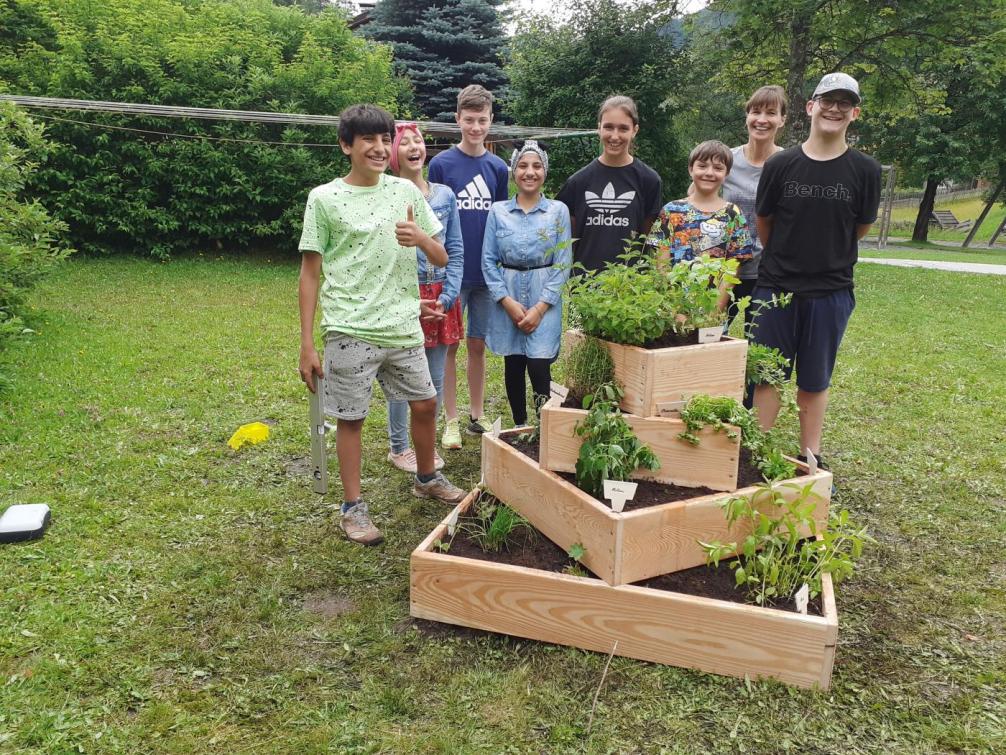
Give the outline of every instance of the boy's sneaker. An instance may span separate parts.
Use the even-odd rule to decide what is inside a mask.
[[[491,431],[492,425],[485,416],[476,419],[469,416],[469,422],[466,427],[466,433],[473,435],[479,435]]]
[[[383,535],[373,524],[369,516],[368,509],[366,503],[360,501],[341,515],[340,525],[349,540],[369,546],[376,545],[383,541]]]
[[[461,449],[462,446],[459,423],[459,419],[455,418],[446,421],[441,443],[442,447],[454,450]]]
[[[412,493],[419,498],[430,498],[450,504],[455,504],[461,501],[465,496],[465,492],[448,481],[444,475],[437,472],[432,480],[424,483],[419,481],[418,477],[415,478]]]

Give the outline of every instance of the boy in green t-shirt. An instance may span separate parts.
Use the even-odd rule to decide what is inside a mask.
[[[446,266],[449,257],[443,245],[434,238],[443,228],[413,182],[383,174],[389,164],[394,126],[392,115],[377,106],[366,104],[348,107],[339,117],[339,146],[351,161],[350,173],[309,192],[299,248],[303,253],[299,284],[301,339],[299,371],[309,390],[314,390],[314,375],[325,375],[325,412],[338,418],[337,453],[344,492],[341,525],[349,540],[373,546],[383,539],[360,496],[361,430],[370,405],[373,380],[376,376],[387,398],[408,401],[411,409],[411,427],[418,471],[413,488],[414,495],[456,504],[465,494],[434,469],[436,398],[424,351],[415,249],[419,247],[433,265]],[[314,343],[313,326],[319,294],[325,335],[324,370]],[[436,309],[422,308],[423,317],[444,317]]]

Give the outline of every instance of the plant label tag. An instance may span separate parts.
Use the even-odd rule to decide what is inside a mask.
[[[446,520],[447,530],[448,537],[454,537],[455,530],[460,512],[459,508],[455,508],[454,510]]]
[[[501,431],[501,425],[502,421],[501,417],[497,417],[497,419],[492,423],[490,432],[493,439],[498,439]]]
[[[658,416],[663,417],[669,417],[680,412],[687,402],[684,400],[677,401],[658,403],[656,406]]]
[[[632,500],[636,492],[637,484],[633,482],[604,480],[603,485],[604,497],[610,500],[613,511],[617,513],[622,512],[624,505],[627,500]]]
[[[794,597],[796,607],[798,612],[805,615],[807,614],[807,610],[809,598],[809,586],[805,583],[797,592]]]
[[[698,328],[698,343],[701,344],[715,343],[720,341],[723,335],[723,326],[712,326],[714,327]]]
[[[557,397],[562,401],[565,401],[570,389],[554,381],[551,381],[550,386],[550,392],[552,396]]]
[[[816,456],[813,454],[809,448],[805,448],[805,455],[807,460],[807,464],[809,468],[809,474],[812,475],[816,474],[818,471],[818,464]]]

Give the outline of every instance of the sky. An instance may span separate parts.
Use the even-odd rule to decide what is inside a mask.
[[[555,0],[511,0],[511,4],[515,8],[538,12],[551,12],[554,7],[558,4]],[[699,9],[707,5],[709,0],[680,0],[679,4],[683,13],[689,13]],[[567,5],[570,0],[561,0],[563,5]]]

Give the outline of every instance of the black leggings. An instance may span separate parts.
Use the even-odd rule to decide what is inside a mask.
[[[549,399],[551,378],[550,367],[553,359],[531,358],[520,355],[505,355],[504,360],[504,377],[507,396],[515,426],[527,425],[527,416],[525,370],[530,377],[536,408]]]

